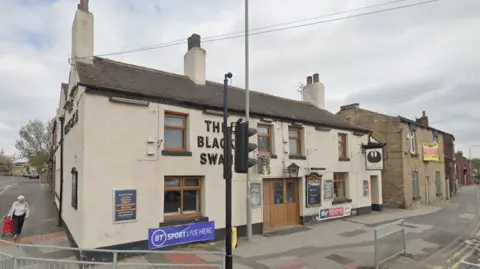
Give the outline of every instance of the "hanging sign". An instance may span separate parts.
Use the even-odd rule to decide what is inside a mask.
[[[384,165],[383,150],[383,148],[366,148],[365,150],[366,170],[382,170]]]

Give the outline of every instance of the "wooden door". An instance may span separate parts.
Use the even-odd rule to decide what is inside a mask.
[[[269,179],[264,181],[264,225],[266,229],[273,228],[299,224],[299,210],[298,179]]]

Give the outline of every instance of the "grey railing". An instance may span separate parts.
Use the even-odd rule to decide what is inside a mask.
[[[403,253],[406,253],[406,230],[404,225],[405,223],[403,219],[374,229],[374,254],[375,268],[378,269],[381,263],[383,263]]]
[[[218,251],[157,251],[135,250],[119,250],[85,249],[42,245],[22,244],[16,244],[6,241],[0,240],[0,268],[17,269],[29,268],[44,269],[84,269],[88,268],[109,269],[146,269],[175,268],[195,268],[224,269],[224,252]],[[72,254],[67,258],[63,259],[51,258],[47,258],[45,253],[58,252]],[[202,258],[206,263],[196,264],[191,262],[191,255],[203,257],[209,256],[208,260],[214,262],[208,262]],[[164,255],[176,255],[175,260],[180,263],[169,262]],[[41,253],[40,257],[36,257],[34,253]],[[88,257],[97,257],[96,260]],[[25,253],[34,254],[34,256]]]

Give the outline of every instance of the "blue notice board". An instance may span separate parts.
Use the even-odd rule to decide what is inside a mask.
[[[194,242],[199,242],[213,240],[215,239],[215,225],[213,221],[208,222],[204,222],[168,227],[162,228],[148,229],[148,249],[154,249],[176,245],[186,244]]]
[[[115,205],[114,212],[114,222],[118,222],[135,221],[137,217],[137,190],[133,189],[128,190],[114,190],[114,201]]]

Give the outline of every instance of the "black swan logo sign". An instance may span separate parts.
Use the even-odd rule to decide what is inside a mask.
[[[382,156],[380,152],[376,150],[371,150],[373,151],[368,152],[367,157],[368,162],[373,163],[378,163],[382,160]]]

